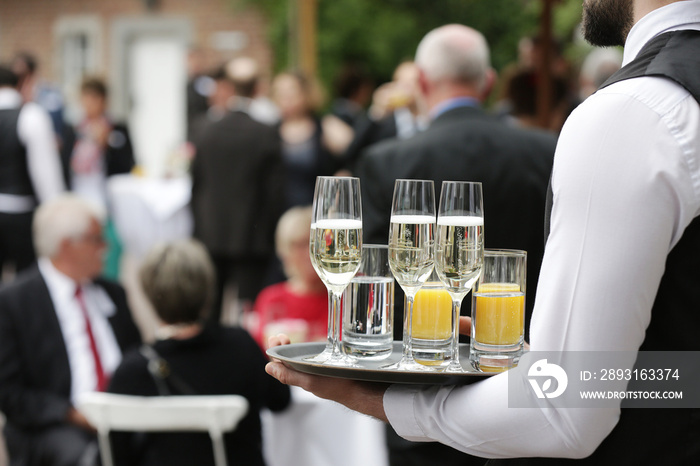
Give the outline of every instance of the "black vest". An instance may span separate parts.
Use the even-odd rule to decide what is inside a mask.
[[[529,465],[551,464],[630,465],[700,465],[700,409],[650,409],[623,409],[619,423],[591,456],[582,460],[542,459],[535,458],[489,462],[488,464]],[[685,230],[679,242],[668,255],[665,269],[652,310],[652,318],[640,351],[700,351],[700,305],[697,295],[700,285],[700,217],[696,217]],[[636,59],[621,69],[603,84],[601,88],[623,80],[645,76],[655,76],[673,80],[689,91],[700,105],[700,31],[687,30],[662,34],[646,44]],[[551,212],[551,183],[546,212],[546,235],[549,231],[548,223]]]
[[[17,134],[17,124],[21,108],[16,109],[4,109],[0,110],[0,193],[4,194],[23,195],[34,195],[34,190],[29,175],[27,166],[26,151]]]

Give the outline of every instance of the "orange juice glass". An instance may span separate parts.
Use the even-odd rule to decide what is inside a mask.
[[[526,252],[517,250],[487,250],[484,254],[484,262],[481,276],[474,287],[472,301],[472,327],[470,357],[472,364],[479,369],[486,372],[501,371],[516,366],[524,347]]]
[[[426,282],[415,295],[413,308],[411,346],[414,360],[420,364],[427,366],[432,366],[437,369],[444,368],[449,364],[451,355],[452,323],[452,299],[434,271]]]

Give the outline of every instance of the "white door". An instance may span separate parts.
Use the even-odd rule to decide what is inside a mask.
[[[145,33],[136,35],[129,44],[127,55],[128,67],[127,88],[130,104],[128,112],[128,122],[137,161],[149,176],[161,176],[166,172],[169,156],[184,143],[186,126],[186,45],[180,37],[170,35]]]

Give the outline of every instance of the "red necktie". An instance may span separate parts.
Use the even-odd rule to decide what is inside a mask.
[[[106,389],[107,381],[106,375],[103,369],[93,332],[91,326],[90,321],[84,299],[83,298],[82,288],[79,285],[76,289],[75,296],[82,311],[85,322],[85,330],[88,336],[92,355],[93,356],[97,382],[97,391],[103,391]]]

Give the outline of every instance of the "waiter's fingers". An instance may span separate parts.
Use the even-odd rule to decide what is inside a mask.
[[[270,348],[278,346],[290,344],[290,340],[288,336],[284,334],[280,333],[280,334],[268,337],[268,343],[267,347]]]
[[[459,333],[463,335],[470,335],[471,333],[471,317],[465,316],[460,316],[459,327]]]
[[[307,374],[297,371],[286,366],[281,361],[274,360],[267,364],[265,369],[267,373],[283,383],[289,385],[298,386],[306,390],[310,390],[313,385],[314,379],[319,379],[320,377]]]

